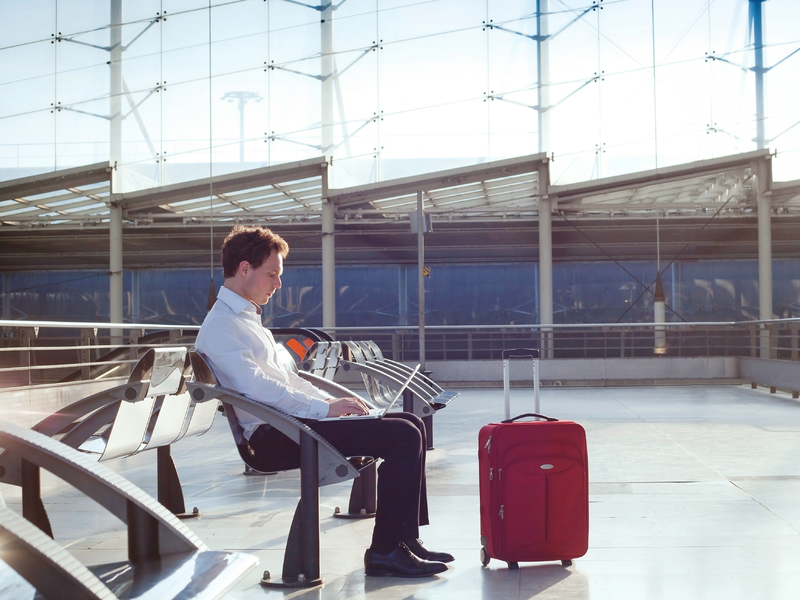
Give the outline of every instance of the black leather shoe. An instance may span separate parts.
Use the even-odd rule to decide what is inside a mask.
[[[429,561],[435,561],[443,563],[448,563],[454,561],[454,557],[448,553],[431,551],[423,547],[422,540],[417,539],[402,541],[409,549],[414,554],[421,559]]]
[[[404,543],[400,543],[393,551],[387,554],[379,554],[369,549],[365,553],[364,561],[366,575],[377,577],[393,576],[402,577],[428,577],[447,570],[447,566],[440,562],[434,562],[422,560],[413,554]]]

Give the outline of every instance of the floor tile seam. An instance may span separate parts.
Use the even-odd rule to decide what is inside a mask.
[[[635,411],[621,400],[618,396],[613,397],[613,402],[623,409],[629,412],[630,414],[635,416],[639,421],[644,421],[644,418]],[[623,423],[630,420],[621,420]],[[607,420],[605,419],[597,419],[600,420]],[[617,420],[615,419],[608,419],[611,420]]]
[[[669,433],[658,427],[658,422],[648,422],[647,424],[654,430],[658,432],[664,439],[668,440],[683,451],[689,456],[705,467],[710,471],[715,474],[721,479],[730,482],[730,479],[715,468],[708,464],[709,463],[698,456],[698,455],[690,450],[684,445],[678,441]]]
[[[729,480],[731,484],[739,490],[753,501],[790,528],[797,533],[800,534],[800,529],[795,525],[784,518],[771,509],[733,481]]]

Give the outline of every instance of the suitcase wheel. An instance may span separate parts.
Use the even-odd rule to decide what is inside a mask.
[[[519,565],[518,562],[507,562],[509,570],[517,570],[519,569]]]
[[[562,560],[561,562],[563,566],[567,567],[572,566],[573,563],[572,560],[566,559],[568,560]]]
[[[489,563],[491,559],[485,547],[482,547],[480,551],[480,559],[483,566],[487,566]]]

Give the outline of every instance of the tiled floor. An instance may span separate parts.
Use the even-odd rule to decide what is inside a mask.
[[[224,419],[218,419],[211,432],[202,437],[181,441],[173,451],[190,507],[198,506],[203,516],[184,522],[212,547],[256,553],[262,564],[228,594],[231,600],[278,598],[339,599],[559,599],[581,600],[674,599],[795,599],[800,597],[800,403],[786,396],[743,386],[600,389],[543,389],[542,410],[548,415],[580,422],[587,429],[590,461],[590,551],[567,569],[558,563],[523,563],[518,571],[508,571],[504,562],[492,561],[487,569],[480,565],[477,474],[477,432],[481,425],[503,416],[502,391],[468,390],[436,418],[436,450],[429,455],[429,489],[433,524],[422,531],[426,546],[455,553],[456,560],[444,575],[424,580],[364,578],[362,556],[371,534],[371,521],[344,521],[329,517],[335,506],[346,506],[349,487],[345,484],[323,488],[321,495],[321,538],[324,587],[312,590],[287,592],[265,590],[257,584],[264,568],[279,575],[288,526],[298,493],[298,473],[244,478]],[[47,479],[46,501],[58,540],[85,562],[108,562],[124,557],[126,540],[120,525],[54,479]],[[108,464],[154,495],[154,452]],[[20,496],[14,488],[2,488],[8,505],[18,508]],[[528,412],[522,399],[530,393],[519,389],[512,412]]]

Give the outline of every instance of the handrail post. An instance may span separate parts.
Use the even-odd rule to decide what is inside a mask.
[[[136,329],[130,331],[129,337],[130,353],[130,359],[137,362],[140,357],[139,352],[138,344],[140,338],[144,336],[144,329]],[[130,374],[132,366],[128,366],[126,370],[128,375]]]
[[[81,363],[81,378],[84,380],[88,380],[90,376],[90,372],[91,368],[89,364],[92,360],[90,347],[93,339],[96,334],[97,329],[89,329],[83,328],[81,332],[80,342],[81,348],[79,352],[79,361]]]
[[[23,327],[20,332],[20,343],[22,350],[20,358],[20,366],[26,368],[25,375],[27,385],[31,385],[31,372],[30,368],[32,365],[32,341],[38,336],[37,328]]]
[[[769,351],[768,357],[772,359],[777,359],[779,339],[780,334],[775,326],[771,324],[767,324],[767,330],[768,334],[767,335]]]

